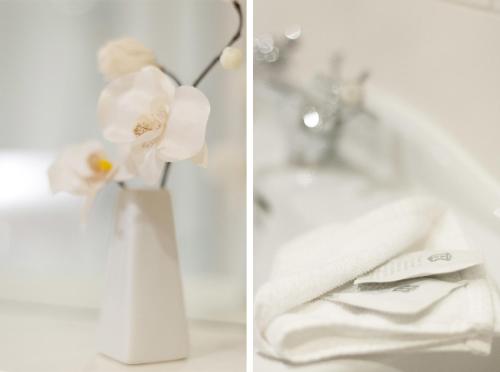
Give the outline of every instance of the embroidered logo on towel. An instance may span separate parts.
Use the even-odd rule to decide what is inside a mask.
[[[419,288],[419,285],[415,285],[405,284],[392,289],[392,291],[397,291],[405,293],[411,292]]]
[[[447,251],[418,251],[402,255],[391,260],[378,267],[366,274],[357,278],[354,282],[356,284],[379,283],[386,283],[421,277],[426,277],[451,273],[460,271],[476,265],[481,264],[482,260],[478,252],[471,250],[451,250]]]
[[[443,261],[451,261],[452,257],[453,257],[451,253],[447,252],[443,253],[440,253],[429,256],[428,259],[430,262],[434,262],[442,260]]]

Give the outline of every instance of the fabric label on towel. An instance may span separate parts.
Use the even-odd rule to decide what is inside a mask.
[[[396,258],[382,265],[365,275],[358,278],[354,281],[355,284],[374,283],[383,283],[399,281],[406,279],[436,275],[455,272],[480,264],[482,260],[480,256],[476,251],[468,250],[446,250],[442,251],[422,251],[406,254]]]
[[[333,291],[325,295],[321,299],[385,313],[394,314],[407,315],[416,314],[424,310],[446,296],[454,290],[467,284],[465,280],[448,281],[431,278],[421,278],[402,281],[394,283],[355,285],[340,291]],[[461,276],[452,274],[446,277],[458,279]]]

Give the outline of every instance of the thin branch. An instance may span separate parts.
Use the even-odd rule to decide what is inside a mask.
[[[161,189],[165,187],[169,172],[169,171],[171,164],[172,163],[169,162],[165,163],[162,174],[160,186]]]
[[[173,80],[174,80],[177,85],[179,86],[183,85],[182,84],[179,78],[173,73],[165,68],[164,66],[158,65],[158,68]]]
[[[201,73],[196,79],[193,84],[194,87],[197,87],[204,78],[218,62],[225,48],[233,45],[241,36],[242,31],[243,27],[243,15],[242,11],[241,6],[238,1],[232,1],[232,4],[238,15],[238,26],[237,30],[233,36],[230,40],[205,68]]]
[[[242,31],[243,27],[243,15],[242,11],[241,6],[238,1],[233,0],[232,4],[237,13],[238,17],[238,27],[236,31],[230,40],[204,69],[196,79],[193,84],[194,87],[198,86],[199,84],[218,62],[225,48],[233,45],[241,36]],[[160,188],[164,188],[166,184],[171,163],[165,163],[163,170],[161,179]],[[160,68],[164,73],[168,75],[180,86],[182,85],[180,81],[174,74],[170,72],[166,69],[160,65]]]

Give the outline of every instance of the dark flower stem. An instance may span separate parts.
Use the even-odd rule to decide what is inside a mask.
[[[170,166],[171,168],[171,164],[172,163],[169,162],[165,163],[162,174],[161,183],[161,188],[164,188],[165,185],[168,177]]]
[[[158,68],[173,80],[174,80],[177,85],[180,86],[182,85],[181,81],[177,77],[175,74],[168,70],[163,66],[158,65]]]
[[[243,15],[242,11],[241,6],[237,0],[233,0],[232,4],[238,16],[238,26],[236,31],[230,40],[201,72],[192,85],[193,87],[197,87],[209,72],[212,70],[219,60],[225,48],[233,45],[241,36],[242,31],[243,27]],[[165,163],[163,170],[161,179],[160,188],[164,188],[166,184],[171,163]],[[175,77],[175,75],[162,68],[162,70],[174,80],[175,80],[178,85],[181,85],[180,80]]]
[[[197,87],[204,78],[218,62],[225,48],[233,45],[241,36],[243,25],[243,16],[241,6],[238,1],[232,1],[232,4],[238,15],[238,26],[237,30],[233,36],[230,40],[212,60],[205,68],[196,79],[193,84],[194,87]]]

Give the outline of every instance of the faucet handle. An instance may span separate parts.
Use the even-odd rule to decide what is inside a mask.
[[[364,70],[358,75],[357,80],[359,84],[363,85],[367,81],[370,76],[370,72],[368,70]]]
[[[364,85],[370,75],[368,71],[364,71],[355,78],[351,80],[347,80],[342,82],[340,89],[340,96],[342,103],[349,107],[358,107],[362,106],[364,97]]]

